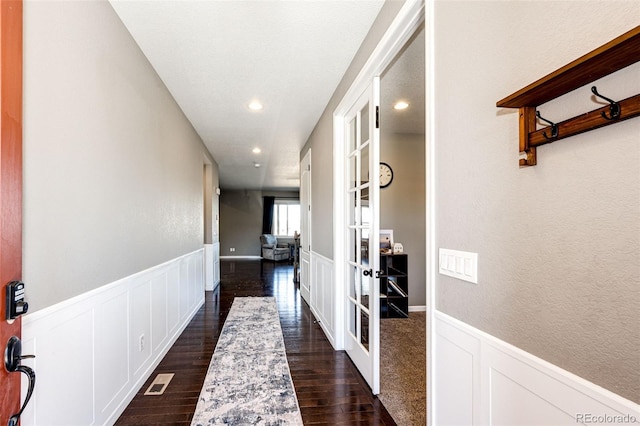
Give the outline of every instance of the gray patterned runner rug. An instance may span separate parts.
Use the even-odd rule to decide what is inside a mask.
[[[273,297],[236,297],[224,325],[212,358],[197,405],[191,425],[263,425],[268,426],[303,425],[302,420],[288,365],[282,332],[275,300]]]

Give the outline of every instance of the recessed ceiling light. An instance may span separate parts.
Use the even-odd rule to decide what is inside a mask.
[[[248,105],[251,110],[258,111],[262,109],[263,107],[263,106],[260,102],[256,101],[253,101]]]
[[[262,165],[259,163],[255,162],[253,163],[255,168],[258,168]]]
[[[408,108],[409,104],[408,103],[403,101],[399,101],[394,105],[394,109],[399,110],[403,110],[407,108]]]
[[[252,151],[254,154],[258,154],[261,153],[261,149],[259,147],[255,147]]]

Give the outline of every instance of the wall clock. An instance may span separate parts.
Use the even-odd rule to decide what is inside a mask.
[[[380,188],[384,188],[390,185],[393,179],[393,171],[392,169],[387,163],[381,162],[379,168],[380,166]]]

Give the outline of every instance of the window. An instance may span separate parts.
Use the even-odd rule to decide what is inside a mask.
[[[275,199],[274,208],[272,231],[276,236],[293,236],[295,231],[300,231],[300,207],[299,200],[287,199]]]

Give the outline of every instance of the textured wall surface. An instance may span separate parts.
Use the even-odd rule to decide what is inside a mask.
[[[389,187],[380,189],[380,229],[394,229],[394,241],[402,243],[404,252],[408,254],[409,278],[409,306],[426,306],[426,268],[425,261],[426,257],[425,186],[425,136],[414,134],[386,134],[382,128],[380,161],[386,162],[392,166],[394,173],[393,181]]]
[[[203,166],[206,156],[217,174],[217,167],[193,129],[109,4],[105,2],[25,2],[24,21],[24,278],[27,283],[29,303],[34,311],[201,248],[203,243]]]
[[[444,312],[633,401],[640,402],[640,192],[640,119],[636,118],[538,148],[538,166],[518,169],[518,111],[494,107],[497,101],[636,26],[640,20],[640,3],[634,1],[533,2],[475,1],[439,1],[435,9],[435,126],[437,210],[437,246],[479,253],[478,286],[443,276],[437,275],[437,308]],[[587,86],[540,107],[543,115],[557,122],[599,107]],[[601,92],[617,100],[640,93],[640,63],[595,82]]]

